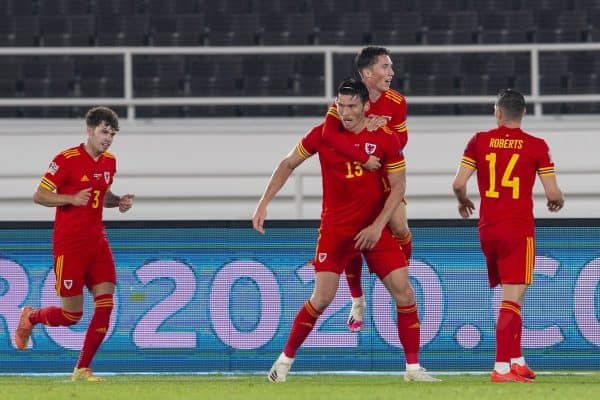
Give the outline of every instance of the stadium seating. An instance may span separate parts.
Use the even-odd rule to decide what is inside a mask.
[[[195,46],[204,45],[207,39],[208,28],[205,18],[205,14],[196,14],[183,15],[175,14],[155,15],[151,16],[149,35],[148,41],[153,46]]]
[[[260,41],[262,45],[302,45],[315,44],[316,40],[316,25],[314,15],[305,13],[292,13],[288,14],[268,13],[263,19],[263,29]]]
[[[453,11],[444,13],[433,13],[427,16],[425,23],[427,28],[424,34],[423,44],[471,44],[477,42],[479,28],[478,13],[475,11]]]
[[[0,0],[0,47],[111,46],[186,46],[363,45],[368,44],[399,45],[600,42],[600,0],[383,0],[376,2],[365,0],[221,0],[215,3],[204,0]],[[213,57],[188,55],[149,58],[134,56],[134,95],[143,97],[164,96],[247,96],[323,95],[324,67],[322,57],[307,54],[291,56],[285,61],[268,56]],[[526,54],[516,53],[512,55],[408,55],[400,63],[394,55],[396,74],[394,87],[408,95],[461,95],[492,94],[502,85],[514,86],[526,93],[530,90],[529,62]],[[63,74],[50,73],[51,66],[33,67],[22,57],[2,56],[0,67],[0,94],[4,97],[121,96],[123,92],[122,60],[118,57],[65,57]],[[542,53],[540,62],[541,94],[593,93],[598,83],[598,62],[593,55]],[[351,55],[335,55],[334,81],[354,73]],[[192,115],[203,107],[173,107],[164,113],[171,116]],[[290,115],[321,107],[271,107],[276,115],[286,112]],[[460,105],[435,109],[457,114],[471,113],[479,107]],[[549,106],[544,109],[567,113],[577,109],[595,110],[597,104],[569,107]],[[239,107],[232,113],[244,115],[257,108]],[[226,107],[215,107],[214,113],[232,114]],[[1,116],[10,115],[17,107],[1,109]],[[260,108],[260,115],[269,112]],[[159,108],[149,114],[160,113]]]
[[[533,13],[529,10],[510,10],[504,11],[503,9],[494,11],[483,11],[480,15],[480,23],[479,42],[488,44],[501,43],[524,43],[533,42],[535,29]]]
[[[371,28],[371,39],[372,43],[383,43],[391,45],[412,45],[423,44],[423,37],[424,27],[422,14],[418,12],[405,12],[401,14],[389,13],[384,14],[372,9],[371,16],[372,21]],[[398,15],[401,15],[402,23],[398,24]]]
[[[542,9],[537,12],[536,19],[536,30],[535,37],[537,42],[581,42],[586,40],[589,34],[588,14],[587,10],[568,10],[558,13],[554,10],[546,9]]]
[[[342,12],[338,10],[330,14],[322,14],[317,17],[316,23],[317,37],[315,43],[325,45],[333,45],[337,44],[344,45],[354,44],[359,46],[370,42],[371,18],[368,12]]]

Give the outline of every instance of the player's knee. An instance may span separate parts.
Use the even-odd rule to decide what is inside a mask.
[[[414,290],[410,284],[409,284],[406,290],[406,294],[409,298],[414,300],[415,296],[415,294]]]
[[[415,303],[415,296],[414,291],[410,285],[408,285],[399,290],[394,294],[394,298],[397,304],[401,306],[405,306],[410,305]]]
[[[330,305],[333,300],[335,294],[332,296],[328,294],[319,294],[317,295],[313,295],[310,300],[311,304],[320,312],[322,312]]]

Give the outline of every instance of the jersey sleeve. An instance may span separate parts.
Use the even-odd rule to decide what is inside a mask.
[[[367,162],[370,156],[354,146],[345,132],[341,123],[341,119],[338,113],[336,105],[332,104],[327,112],[322,132],[323,141],[345,157],[358,162],[363,163]]]
[[[321,144],[323,140],[322,135],[322,129],[323,125],[318,125],[310,130],[301,140],[296,146],[296,150],[301,157],[305,159],[310,157],[318,151]]]
[[[64,181],[66,177],[68,172],[67,164],[67,160],[62,154],[58,154],[52,161],[49,165],[47,170],[42,178],[39,186],[45,189],[53,192],[57,190]]]
[[[406,169],[406,163],[405,158],[399,143],[395,138],[394,135],[390,135],[386,133],[384,137],[386,138],[383,164],[385,169],[388,174],[401,171]]]
[[[466,168],[475,170],[477,169],[476,156],[476,151],[477,135],[474,135],[469,141],[466,147],[462,157],[460,165]]]
[[[405,97],[396,92],[392,91],[386,92],[386,96],[391,105],[393,111],[390,120],[387,125],[396,135],[400,144],[400,148],[403,149],[406,145],[408,140],[407,119],[407,103]]]
[[[111,160],[110,167],[110,172],[111,170],[110,178],[110,182],[109,180],[107,191],[110,191],[114,182],[115,177],[117,172],[117,162],[116,158],[113,154],[107,153],[104,154],[109,154],[110,162]]]
[[[540,139],[538,148],[539,146],[538,156],[536,162],[537,172],[539,176],[551,176],[555,175],[555,166],[553,162],[551,157],[549,148],[546,142],[542,139]]]

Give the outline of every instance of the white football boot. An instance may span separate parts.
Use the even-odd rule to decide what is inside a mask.
[[[267,377],[269,381],[274,382],[285,382],[290,369],[293,362],[295,358],[289,358],[282,352],[278,358],[274,363],[271,368]]]
[[[364,312],[366,304],[363,296],[356,298],[352,298],[352,305],[349,316],[347,322],[348,329],[352,332],[359,332],[362,328],[363,324]]]

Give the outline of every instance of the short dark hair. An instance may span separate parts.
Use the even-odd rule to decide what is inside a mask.
[[[390,53],[387,48],[375,46],[367,46],[362,49],[355,57],[355,64],[357,69],[360,74],[363,69],[370,67],[377,63],[379,56],[384,55],[390,56]]]
[[[520,120],[522,117],[526,109],[526,105],[524,97],[521,93],[515,90],[511,89],[503,89],[499,91],[495,104],[498,107],[502,109],[505,114],[507,119],[512,120]]]
[[[347,95],[358,96],[363,104],[367,103],[369,99],[369,94],[368,90],[363,82],[354,78],[345,78],[339,85],[337,89],[337,95]]]
[[[119,125],[118,116],[115,111],[107,107],[101,106],[97,106],[99,107],[94,107],[87,111],[85,118],[87,127],[96,127],[100,125],[104,122],[113,129],[114,133],[115,132],[119,131]]]

